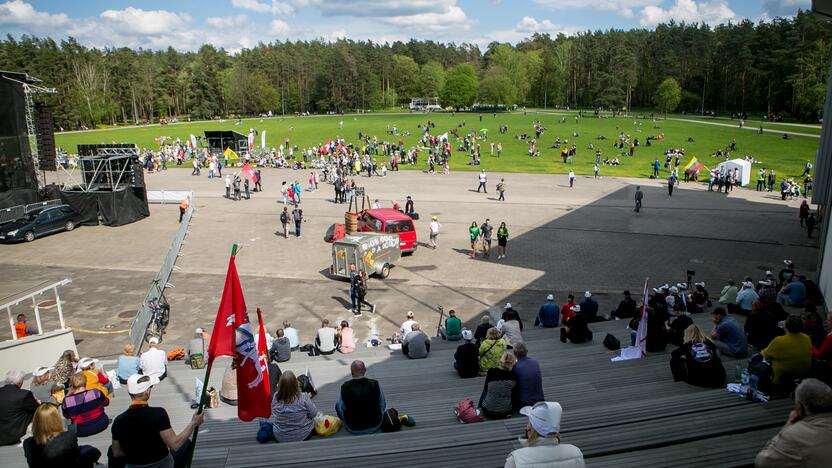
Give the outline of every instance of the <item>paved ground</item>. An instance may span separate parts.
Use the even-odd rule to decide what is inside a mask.
[[[616,305],[622,290],[640,291],[646,276],[653,284],[684,280],[686,269],[696,270],[696,280],[704,280],[713,295],[727,279],[761,275],[765,269],[778,269],[785,258],[793,259],[800,270],[812,276],[817,258],[817,240],[808,239],[797,223],[797,202],[784,202],[772,194],[739,189],[729,196],[707,192],[704,186],[684,185],[670,198],[663,183],[645,180],[579,178],[572,190],[563,176],[507,174],[507,202],[498,202],[491,190],[502,175],[489,173],[489,194],[475,193],[476,174],[464,173],[441,176],[410,171],[360,180],[371,198],[402,201],[410,194],[422,219],[416,223],[420,241],[425,241],[430,215],[439,216],[442,227],[437,251],[420,246],[414,255],[403,258],[387,280],[371,280],[368,300],[378,303],[378,313],[366,315],[352,323],[361,339],[375,333],[388,336],[412,309],[430,330],[438,317],[435,305],[456,308],[463,320],[476,320],[485,309],[497,310],[508,300],[525,315],[531,315],[551,291],[560,303],[569,292],[594,291],[604,313]],[[345,205],[332,204],[332,187],[324,184],[321,191],[302,194],[305,216],[302,238],[277,237],[280,180],[305,179],[303,171],[263,170],[265,191],[239,203],[225,199],[223,180],[191,177],[188,170],[173,170],[146,176],[150,189],[193,189],[197,211],[168,293],[173,311],[166,346],[182,345],[195,326],[212,327],[232,242],[243,245],[237,261],[249,310],[261,307],[272,332],[283,319],[292,319],[307,343],[322,318],[349,320],[347,283],[325,277],[330,264],[330,246],[322,241],[325,229],[334,222],[342,222]],[[153,206],[152,217],[128,226],[83,228],[27,244],[2,246],[0,293],[6,295],[42,281],[71,277],[74,282],[62,290],[68,322],[83,331],[76,334],[82,354],[106,356],[118,353],[126,338],[123,332],[167,250],[177,223],[176,206]],[[473,219],[480,223],[488,216],[495,225],[505,220],[510,232],[507,259],[468,259],[467,227]],[[632,211],[633,184],[642,184],[645,194],[644,210],[639,215]]]

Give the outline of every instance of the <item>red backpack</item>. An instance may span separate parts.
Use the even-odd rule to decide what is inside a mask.
[[[483,418],[478,414],[471,399],[464,399],[453,405],[453,410],[459,422],[468,424],[482,422]]]

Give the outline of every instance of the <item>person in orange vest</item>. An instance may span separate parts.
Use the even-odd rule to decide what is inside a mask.
[[[190,196],[187,196],[180,204],[180,215],[179,222],[181,223],[184,216],[189,206],[190,202]]]
[[[15,331],[18,338],[22,338],[39,333],[37,328],[32,326],[27,325],[27,322],[25,314],[19,314],[17,317],[17,322],[14,327],[15,327]]]

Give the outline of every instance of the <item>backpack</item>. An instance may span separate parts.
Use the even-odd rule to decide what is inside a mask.
[[[190,367],[193,369],[201,369],[205,367],[205,361],[203,353],[196,353],[191,355],[190,360]]]
[[[453,405],[453,410],[459,422],[468,424],[473,423],[482,422],[483,418],[478,414],[471,399],[464,399]]]
[[[621,345],[620,340],[613,335],[608,332],[602,344],[609,350],[614,351],[621,349]]]
[[[381,430],[383,432],[395,432],[400,430],[402,426],[397,410],[393,408],[389,408],[384,412],[382,421]]]
[[[282,224],[286,224],[288,223],[288,219],[287,214],[285,211],[280,213],[280,220]]]

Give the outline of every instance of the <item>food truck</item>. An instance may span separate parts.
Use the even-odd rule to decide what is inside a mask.
[[[358,271],[363,271],[369,276],[374,274],[382,278],[388,278],[391,268],[401,258],[400,241],[398,235],[370,232],[359,232],[334,241],[332,245],[332,264],[330,268],[330,274],[336,277],[349,278],[349,265],[354,262]]]

